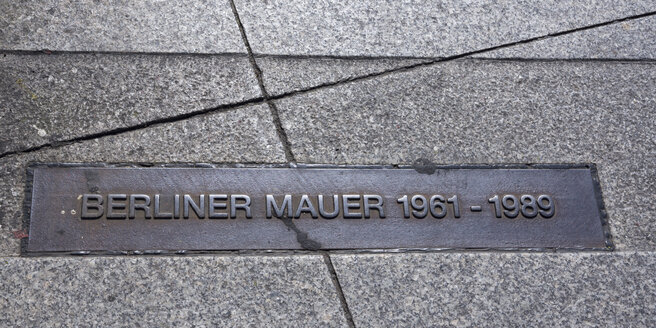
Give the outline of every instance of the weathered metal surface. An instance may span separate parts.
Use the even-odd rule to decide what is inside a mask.
[[[283,249],[478,248],[612,248],[604,228],[604,212],[593,166],[507,167],[446,167],[424,166],[416,168],[330,167],[277,168],[265,167],[239,168],[213,168],[57,167],[37,166],[32,169],[33,183],[28,252],[226,250]],[[284,208],[285,194],[291,197],[291,208]],[[333,214],[335,199],[340,210]]]

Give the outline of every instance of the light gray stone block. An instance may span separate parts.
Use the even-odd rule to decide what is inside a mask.
[[[179,122],[158,125],[135,131],[72,144],[56,148],[48,148],[30,153],[8,156],[0,159],[0,236],[0,255],[19,255],[19,238],[14,234],[19,232],[24,228],[22,222],[25,212],[23,208],[26,183],[26,168],[30,162],[88,163],[92,162],[135,163],[249,163],[257,162],[272,163],[285,163],[284,151],[278,139],[267,105],[259,105],[237,108],[227,112],[204,115]]]
[[[654,327],[656,320],[656,253],[450,253],[363,255],[334,255],[333,260],[348,304],[357,327],[380,327],[401,326],[424,327],[506,327],[523,326],[563,327]]]
[[[343,327],[347,325],[329,274],[320,256],[300,256],[134,257],[89,257],[77,258],[65,257],[43,258],[0,258],[0,274],[4,282],[0,285],[0,324],[4,327],[87,327],[91,326],[118,327],[218,327],[308,326]]]
[[[410,66],[426,62],[430,60],[412,59],[395,59],[391,58],[371,59],[312,58],[277,57],[266,56],[255,58],[261,70],[264,83],[269,95],[279,95],[292,92],[345,81],[398,68]]]
[[[236,6],[253,51],[260,54],[306,55],[442,57],[472,51],[590,25],[656,10],[656,5],[651,1],[645,0],[626,2],[606,0],[528,1],[524,0],[486,1],[405,0],[401,1],[308,1],[304,0],[286,1],[281,0],[253,1],[235,0]]]
[[[579,58],[626,59],[656,59],[656,17],[652,16],[644,18],[622,22],[601,27],[524,44],[476,55],[480,58],[527,58],[574,59]]]
[[[260,91],[248,60],[246,56],[108,55],[27,55],[1,54],[0,59],[0,87],[3,91],[0,95],[0,128],[4,131],[0,136],[0,153],[8,152],[128,126],[259,97]]]
[[[656,75],[656,65],[639,63],[543,62],[514,62],[479,60],[449,62],[317,90],[275,101],[296,158],[299,162],[353,164],[411,164],[419,160],[442,164],[481,163],[597,163],[613,234],[619,249],[656,249],[656,206],[653,196],[656,192],[656,129],[656,97],[653,92]]]
[[[228,0],[205,0],[189,2],[169,2],[152,0],[142,1],[99,1],[85,0],[81,1],[30,0],[26,1],[0,1],[0,50],[38,50],[45,49],[63,51],[161,52],[188,53],[245,53],[246,50]]]

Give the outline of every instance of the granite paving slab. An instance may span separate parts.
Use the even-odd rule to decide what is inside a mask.
[[[24,200],[26,189],[26,168],[30,162],[89,163],[97,162],[126,163],[285,163],[284,149],[277,137],[268,106],[261,104],[221,112],[204,115],[174,123],[162,124],[130,132],[77,143],[55,148],[46,148],[38,151],[0,158],[0,255],[18,255],[20,240],[23,236]]]
[[[150,121],[224,105],[241,102],[261,96],[258,85],[246,56],[126,55],[93,54],[23,55],[5,53],[0,56],[0,87],[3,91],[0,95],[0,128],[5,132],[0,135],[0,153],[10,152],[105,131],[142,124]]]
[[[268,93],[273,96],[314,88],[322,85],[338,83],[365,76],[380,73],[399,68],[430,61],[426,59],[380,58],[374,59],[360,58],[362,59],[333,58],[268,56],[256,57],[257,63],[262,72],[262,77]]]
[[[0,288],[0,325],[7,327],[45,326],[52,327],[98,326],[111,327],[239,327],[305,326],[345,327],[346,323],[335,289],[321,256],[295,256],[131,257],[86,257],[0,258],[0,275],[4,278]]]
[[[654,64],[609,62],[602,63],[537,61],[527,62],[476,60],[454,61],[320,89],[275,101],[297,162],[310,163],[367,164],[401,164],[426,163],[449,164],[472,163],[597,163],[613,234],[618,249],[654,249],[656,245],[656,211],[654,173],[656,169],[656,97],[653,92],[656,70]]]
[[[477,55],[475,57],[488,58],[544,58],[561,59],[565,58],[572,59],[580,58],[623,59],[656,59],[656,16],[642,18],[618,23],[578,32],[519,45]]]
[[[318,1],[294,0],[248,1],[236,0],[235,4],[254,53],[260,54],[299,55],[439,57],[448,56],[604,22],[655,11],[656,4],[648,0],[621,2],[608,0],[562,1],[551,0],[538,2],[521,0],[493,1],[452,1],[438,0],[424,1],[414,0],[392,1],[338,1],[334,0]]]
[[[232,10],[228,0],[204,0],[189,2],[169,2],[153,0],[141,1],[72,1],[38,0],[18,1],[2,0],[0,7],[0,50],[38,50],[45,49],[63,51],[153,52],[196,53],[246,53]]]
[[[348,304],[357,327],[378,327],[401,326],[424,327],[498,327],[533,326],[556,327],[653,327],[656,323],[656,254],[651,252],[585,253],[487,253],[446,253],[359,255],[333,255],[333,261]]]

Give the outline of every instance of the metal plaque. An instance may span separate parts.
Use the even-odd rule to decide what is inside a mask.
[[[605,213],[593,165],[565,166],[495,166],[345,167],[95,167],[36,165],[29,170],[32,177],[32,195],[27,252],[200,251],[222,250],[333,249],[369,249],[480,248],[513,249],[539,248],[612,249],[605,221]]]

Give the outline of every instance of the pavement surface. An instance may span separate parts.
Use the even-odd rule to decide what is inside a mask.
[[[655,327],[656,315],[656,4],[653,0],[481,1],[286,1],[204,0],[191,2],[0,0],[0,181],[0,327],[115,327],[304,326],[367,327],[395,326],[450,327],[548,326],[553,327]],[[56,256],[28,257],[20,251],[27,234],[24,224],[27,165],[32,162],[95,163],[233,163],[412,164],[418,161],[440,164],[502,163],[596,163],[615,247],[613,252],[521,252],[461,251],[356,253],[352,252],[228,252],[200,255]]]

